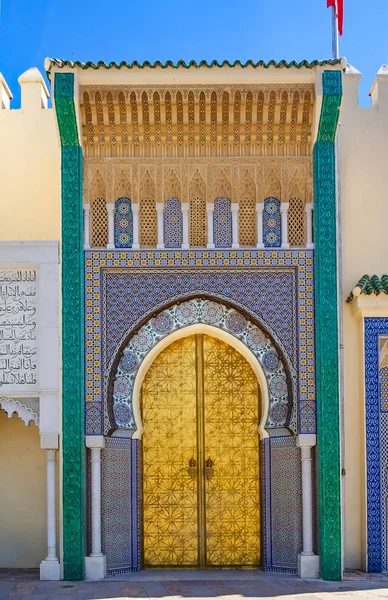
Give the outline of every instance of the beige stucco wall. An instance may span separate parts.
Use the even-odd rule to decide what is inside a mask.
[[[47,97],[40,81],[21,81],[22,93],[22,109],[4,109],[0,101],[0,207],[1,211],[0,228],[0,241],[50,240],[58,240],[60,235],[60,147],[53,109],[42,108],[42,92]],[[5,85],[0,78],[0,90],[5,95]],[[33,74],[37,80],[39,72],[35,69]]]
[[[39,264],[38,287],[39,388],[47,393],[41,397],[40,416],[42,438],[49,436],[55,441],[58,429],[58,346],[60,342],[58,335],[58,244],[2,244],[2,242],[56,242],[60,239],[61,183],[61,154],[54,110],[48,107],[48,92],[41,75],[37,69],[30,69],[19,78],[21,89],[21,109],[13,109],[9,90],[4,78],[0,75],[0,266]],[[47,554],[46,525],[46,454],[42,447],[38,427],[31,425],[27,427],[15,416],[10,420],[0,409],[0,567],[38,567]],[[57,509],[58,523],[61,515]],[[49,443],[44,438],[42,445]]]
[[[27,428],[21,419],[15,414],[10,418],[0,408],[0,480],[1,484],[0,517],[0,568],[16,567],[23,568],[38,567],[40,562],[47,555],[46,534],[46,482],[45,451],[40,448],[40,441],[38,428],[31,423]]]
[[[350,68],[344,78],[343,100],[340,121],[341,180],[343,265],[343,294],[345,300],[362,275],[376,273],[380,276],[387,272],[388,240],[387,232],[388,216],[388,191],[387,184],[388,162],[388,80],[381,76],[374,89],[373,107],[369,108],[358,108],[358,86],[360,74]],[[345,449],[344,464],[347,473],[344,479],[345,511],[344,534],[345,568],[365,568],[366,537],[365,532],[365,449],[363,351],[363,330],[362,321],[353,316],[351,306],[344,303],[343,321],[344,337],[344,391]]]

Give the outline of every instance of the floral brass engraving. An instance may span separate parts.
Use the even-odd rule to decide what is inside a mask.
[[[259,391],[256,377],[247,361],[233,348],[218,339],[203,335],[185,337],[172,343],[155,359],[144,380],[142,392],[142,405],[144,428],[143,441],[143,529],[144,567],[257,567],[260,560],[260,486],[258,425],[259,421]]]

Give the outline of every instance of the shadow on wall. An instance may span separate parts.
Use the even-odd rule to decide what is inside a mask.
[[[0,409],[0,475],[1,497],[0,524],[0,568],[37,568],[46,555],[47,551],[46,540],[46,462],[45,451],[40,448],[39,428],[32,424],[26,427],[23,421],[15,414],[10,419],[4,411]]]

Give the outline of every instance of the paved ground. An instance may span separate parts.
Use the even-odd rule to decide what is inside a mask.
[[[99,582],[40,582],[37,577],[37,572],[31,571],[10,572],[0,571],[0,600],[63,600],[66,595],[68,600],[117,599],[156,599],[177,600],[183,597],[204,600],[254,600],[259,598],[293,600],[377,600],[388,597],[388,575],[371,576],[355,572],[347,573],[342,583],[327,583],[319,580],[304,581],[295,577],[251,571],[195,572],[149,571],[112,578]]]

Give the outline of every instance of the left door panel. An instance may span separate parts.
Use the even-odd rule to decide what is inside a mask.
[[[174,342],[157,357],[148,371],[142,386],[142,411],[144,430],[142,442],[143,448],[143,564],[144,568],[179,567],[195,567],[199,565],[198,550],[198,506],[196,469],[192,466],[197,463],[196,339],[194,335]]]

